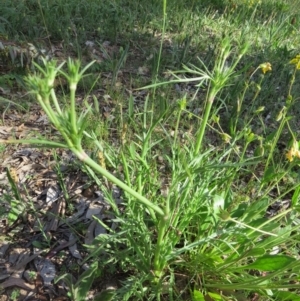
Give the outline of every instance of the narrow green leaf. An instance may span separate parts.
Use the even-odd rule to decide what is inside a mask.
[[[263,248],[254,248],[252,249],[247,251],[243,257],[256,257],[261,256],[265,254],[265,249]]]
[[[109,301],[114,300],[116,294],[115,293],[113,290],[106,290],[104,291],[103,291],[92,300],[97,301]]]
[[[96,272],[98,268],[98,262],[93,262],[95,263],[91,264],[90,268],[83,273],[79,278],[75,285],[76,289],[77,287],[78,299],[76,297],[76,300],[85,300],[87,294],[89,290],[93,283],[94,277],[95,279]]]
[[[277,175],[276,171],[275,171],[274,167],[270,167],[265,171],[262,181],[262,183],[267,183],[271,182],[271,181],[276,179]]]
[[[293,206],[296,206],[299,202],[300,186],[298,186],[295,190],[292,197],[292,202],[291,202]]]
[[[67,285],[70,290],[72,290],[73,286],[72,281],[72,276],[69,274],[64,274],[60,276],[56,278],[55,277],[54,283],[56,284],[61,280],[63,280]]]
[[[22,106],[16,102],[14,102],[1,96],[0,97],[0,104],[3,104],[1,103],[6,102],[10,104],[14,104],[13,105],[18,107],[24,111],[26,111],[26,109]]]
[[[64,144],[52,141],[45,140],[39,139],[31,139],[25,140],[19,139],[21,140],[0,140],[0,142],[2,142],[6,144],[23,144],[34,145],[34,147],[41,147],[58,148],[68,148],[68,146]]]
[[[135,160],[136,158],[136,153],[137,155],[135,145],[132,141],[129,146],[129,150],[131,158]]]
[[[132,95],[132,93],[129,98],[128,107],[128,114],[130,119],[133,119],[134,113],[134,99]]]
[[[9,168],[6,168],[6,174],[9,181],[10,185],[15,197],[16,201],[20,201],[22,200],[21,197],[19,190],[17,185],[13,179]]]

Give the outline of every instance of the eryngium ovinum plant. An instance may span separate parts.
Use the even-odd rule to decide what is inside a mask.
[[[112,208],[117,229],[111,231],[100,219],[99,221],[109,232],[96,237],[86,262],[99,261],[98,270],[92,265],[92,273],[84,272],[93,279],[96,273],[107,271],[107,266],[127,273],[117,290],[113,292],[114,300],[158,300],[162,299],[179,300],[241,300],[241,294],[246,297],[254,293],[270,300],[285,300],[286,296],[291,301],[298,293],[287,291],[300,289],[298,279],[300,262],[293,251],[298,241],[298,220],[295,213],[299,194],[298,184],[288,190],[293,193],[291,207],[273,216],[265,215],[270,202],[269,192],[289,171],[271,174],[268,168],[265,181],[261,181],[259,188],[260,193],[250,198],[242,195],[238,196],[232,187],[239,176],[239,171],[254,167],[263,162],[264,154],[248,158],[245,153],[254,136],[248,129],[239,131],[235,138],[221,149],[216,147],[205,147],[203,143],[212,108],[216,98],[234,75],[236,67],[247,48],[231,49],[230,42],[226,39],[221,43],[212,71],[199,60],[202,66],[186,66],[182,74],[189,73],[189,78],[175,76],[172,82],[195,81],[200,87],[203,82],[208,86],[203,116],[199,116],[199,128],[193,137],[181,143],[178,131],[182,115],[186,112],[186,98],[181,99],[176,112],[175,135],[169,135],[165,120],[168,112],[163,112],[156,117],[146,100],[140,129],[135,127],[135,138],[118,148],[108,145],[108,141],[99,141],[91,130],[88,134],[84,129],[92,107],[83,110],[76,108],[76,87],[91,63],[82,69],[79,61],[68,60],[66,69],[54,61],[44,62],[44,67],[36,66],[39,72],[27,77],[27,84],[51,122],[61,135],[61,142],[44,139],[10,140],[5,143],[21,143],[71,150],[80,161],[83,169],[90,173],[105,195]],[[69,103],[62,108],[52,84],[58,75],[66,78],[69,84]],[[91,140],[111,166],[110,170],[88,155],[81,144],[84,136]],[[160,173],[155,154],[157,146],[162,142],[169,151],[161,154],[167,171]],[[122,210],[116,205],[106,181],[117,186],[122,190]],[[284,114],[277,130],[281,131],[288,118]],[[289,110],[292,102],[290,96],[287,101],[285,112]],[[245,147],[238,152],[244,155],[237,155],[237,145]],[[275,199],[281,199],[282,194]]]

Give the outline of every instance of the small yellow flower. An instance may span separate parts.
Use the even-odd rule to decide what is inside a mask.
[[[300,54],[298,55],[296,55],[296,57],[292,59],[292,60],[288,63],[293,64],[295,65],[297,70],[299,70],[300,68]]]
[[[300,154],[299,145],[297,141],[295,140],[294,139],[293,145],[289,151],[287,152],[286,157],[289,161],[290,162],[292,162],[293,161],[295,157],[300,159]]]
[[[267,73],[267,72],[272,70],[272,67],[270,63],[268,62],[264,63],[259,65],[261,66],[259,66],[261,69],[263,73],[263,74]]]
[[[291,162],[292,162],[294,158],[294,153],[292,149],[291,149],[287,152],[286,157],[290,163]]]

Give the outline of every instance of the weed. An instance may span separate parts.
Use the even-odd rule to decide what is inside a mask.
[[[29,271],[29,277],[31,280],[35,280],[37,276],[37,273],[34,271]]]
[[[70,298],[75,301],[84,301],[88,292],[91,287],[93,280],[97,274],[98,265],[96,261],[94,264],[92,264],[90,268],[79,277],[78,281],[74,284],[73,285],[72,276],[69,274],[65,274],[61,276],[56,279],[56,283],[61,280],[64,280],[67,284],[70,290],[69,295]]]
[[[15,301],[18,300],[18,299],[20,295],[20,290],[18,289],[14,289],[11,294],[10,296],[11,300]]]
[[[97,31],[116,39],[124,33],[124,45],[129,45],[115,57],[110,57],[106,67],[112,71],[112,83],[116,82],[119,70],[126,65],[126,57],[130,55],[129,33],[125,34],[122,24],[140,37],[159,36],[160,40],[154,47],[151,68],[151,83],[140,90],[149,91],[138,109],[134,104],[133,90],[127,102],[127,110],[123,110],[122,93],[116,92],[116,118],[108,121],[97,120],[102,105],[98,98],[93,99],[94,107],[87,104],[80,112],[75,101],[78,84],[92,63],[81,69],[81,62],[69,59],[66,65],[45,61],[43,66],[36,66],[38,72],[27,78],[28,89],[33,93],[54,127],[60,132],[63,141],[50,141],[45,139],[11,140],[4,143],[28,143],[46,147],[70,149],[77,157],[83,169],[99,187],[112,208],[110,222],[118,227],[111,230],[103,220],[97,220],[108,232],[96,237],[92,246],[87,246],[89,254],[83,263],[101,262],[100,273],[97,264],[93,264],[75,281],[67,274],[57,278],[67,283],[71,300],[84,300],[93,280],[108,271],[111,275],[117,271],[125,274],[119,289],[102,293],[99,298],[119,300],[191,300],[209,300],[253,299],[258,296],[263,300],[296,300],[299,292],[298,274],[299,208],[299,140],[296,120],[299,88],[296,82],[298,74],[299,56],[294,50],[299,42],[295,21],[291,21],[293,5],[288,1],[200,1],[179,2],[174,0],[153,3],[145,13],[141,10],[143,3],[133,7],[129,2],[121,8],[119,0],[95,8],[96,2],[80,3],[74,0],[73,5],[57,3],[43,12],[45,27],[59,38],[83,40],[95,30],[95,13],[105,14],[110,25]],[[67,80],[69,88],[64,108],[52,84],[59,75]],[[54,10],[70,28],[66,33],[61,33],[48,17]],[[116,184],[122,191],[122,203],[118,206],[110,189]],[[86,24],[79,15],[92,8],[90,24]],[[182,70],[162,73],[167,67],[178,68],[183,63]],[[117,127],[115,136],[108,133],[112,126]],[[93,152],[90,157],[84,148],[86,144]],[[175,87],[179,90],[178,94],[170,92]],[[283,141],[286,145],[283,149],[278,146]],[[271,210],[274,205],[280,206],[277,210]],[[151,46],[142,53],[151,52]],[[288,197],[288,206],[283,205]]]

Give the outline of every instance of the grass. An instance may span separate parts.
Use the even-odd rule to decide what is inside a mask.
[[[109,3],[94,1],[18,1],[18,15],[14,9],[14,1],[2,1],[0,34],[6,39],[45,45],[63,40],[64,52],[74,58],[80,58],[83,63],[70,59],[64,66],[53,60],[35,66],[36,73],[30,72],[24,81],[29,91],[33,93],[54,127],[59,131],[60,137],[50,140],[39,139],[0,141],[4,143],[30,143],[45,147],[70,149],[78,159],[80,166],[104,194],[113,211],[110,223],[117,223],[117,229],[110,229],[105,221],[97,220],[108,233],[97,236],[91,246],[86,246],[89,252],[83,263],[90,263],[90,268],[82,272],[75,283],[68,274],[61,275],[56,281],[63,279],[69,288],[69,297],[73,300],[84,300],[94,281],[95,286],[104,279],[106,274],[123,274],[117,289],[100,291],[95,300],[253,300],[299,300],[299,254],[299,127],[298,123],[299,109],[298,61],[299,27],[298,9],[294,1],[241,1],[157,1],[136,3],[116,0]],[[84,44],[88,39],[102,44],[107,40],[116,45],[119,51],[106,55],[107,61],[91,63]],[[115,185],[122,189],[122,206],[117,206],[111,190]],[[90,102],[87,97],[99,86],[105,89],[105,99],[94,96]],[[51,89],[56,78],[65,78],[66,87]],[[69,195],[60,172],[58,180],[70,207]],[[21,202],[17,187],[10,175],[10,182],[17,200]],[[81,107],[76,101],[76,95],[84,95]],[[108,102],[111,112],[100,115]],[[269,213],[276,204],[280,204],[275,213]],[[143,98],[137,105],[136,100],[141,94]],[[102,75],[108,72],[110,76],[104,80]],[[287,199],[287,209],[281,204]],[[12,213],[16,213],[12,199]],[[89,71],[94,74],[84,78]]]

